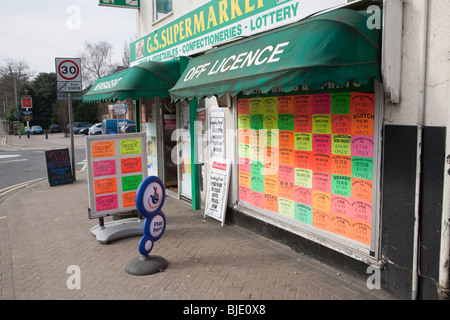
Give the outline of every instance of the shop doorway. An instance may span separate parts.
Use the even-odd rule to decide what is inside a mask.
[[[170,99],[162,99],[157,97],[152,99],[144,99],[142,106],[141,113],[142,131],[146,132],[147,140],[147,158],[148,175],[158,176],[163,182],[167,189],[178,195],[178,164],[173,160],[172,155],[173,150],[177,148],[177,142],[174,138],[174,133],[177,127],[177,108],[170,101]]]
[[[164,150],[163,171],[164,183],[167,189],[174,192],[178,195],[178,167],[176,162],[172,157],[172,153],[177,147],[177,143],[176,139],[173,139],[175,131],[177,127],[176,114],[176,109],[175,104],[173,104],[167,99],[162,100],[162,112],[163,116],[162,129],[162,133]]]

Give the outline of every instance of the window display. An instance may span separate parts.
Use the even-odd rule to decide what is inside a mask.
[[[375,95],[371,93],[349,92],[326,93],[247,98],[242,97],[238,99],[238,160],[239,200],[261,209],[265,209],[272,213],[282,215],[299,222],[369,246],[371,241],[373,167],[374,145],[374,121]]]

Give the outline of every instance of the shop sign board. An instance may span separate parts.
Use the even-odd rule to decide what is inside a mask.
[[[311,1],[303,0],[253,0],[241,1],[227,0],[217,1],[213,0],[177,19],[133,42],[130,46],[130,65],[134,66],[147,61],[163,61],[179,56],[190,56],[210,49],[216,46],[244,37],[250,36],[298,21],[314,13],[333,6],[345,4],[346,0]]]
[[[209,216],[220,221],[222,226],[224,225],[227,205],[228,193],[230,177],[230,168],[231,166],[229,161],[222,159],[214,158],[211,159],[209,179],[207,193],[207,201],[205,208],[204,217]]]
[[[140,0],[99,0],[99,6],[119,7],[125,8],[138,9],[139,9],[140,5]]]
[[[28,108],[32,108],[32,97],[29,95],[22,95],[21,98],[21,104],[22,108],[24,108],[28,110]]]
[[[116,134],[86,137],[88,180],[89,206],[89,218],[99,218],[105,216],[121,213],[128,212],[136,209],[135,199],[137,190],[140,184],[147,176],[146,159],[147,155],[146,146],[145,133],[130,133],[125,135],[121,134]]]

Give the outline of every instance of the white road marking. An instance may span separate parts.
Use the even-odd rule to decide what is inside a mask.
[[[19,160],[14,160],[0,161],[0,164],[4,163],[17,162],[28,161],[28,159],[17,159]]]
[[[10,154],[12,155],[8,154],[2,154],[4,155],[0,155],[0,159],[4,159],[11,158],[19,157],[21,155],[17,154]]]
[[[79,170],[82,171],[83,171],[87,169],[87,159],[86,159],[82,160],[83,161],[77,163],[77,165],[83,165],[83,167]]]

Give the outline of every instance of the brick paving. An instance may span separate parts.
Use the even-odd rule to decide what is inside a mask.
[[[50,187],[46,179],[33,183],[6,198],[0,205],[0,300],[230,300],[396,300],[382,290],[368,290],[365,277],[347,273],[317,261],[311,257],[294,251],[278,243],[231,224],[221,227],[219,222],[210,218],[204,219],[202,211],[193,211],[189,203],[167,195],[163,210],[167,218],[167,226],[164,235],[155,245],[151,254],[162,256],[170,263],[165,272],[144,276],[135,276],[127,273],[124,268],[128,262],[139,255],[138,250],[139,237],[132,237],[115,241],[109,244],[100,244],[89,230],[98,224],[97,220],[88,219],[88,197],[86,172],[77,172],[77,180],[73,184]],[[70,266],[79,266],[81,278],[80,289],[69,289],[67,283],[71,273],[66,272]],[[109,216],[104,222],[112,221]]]

